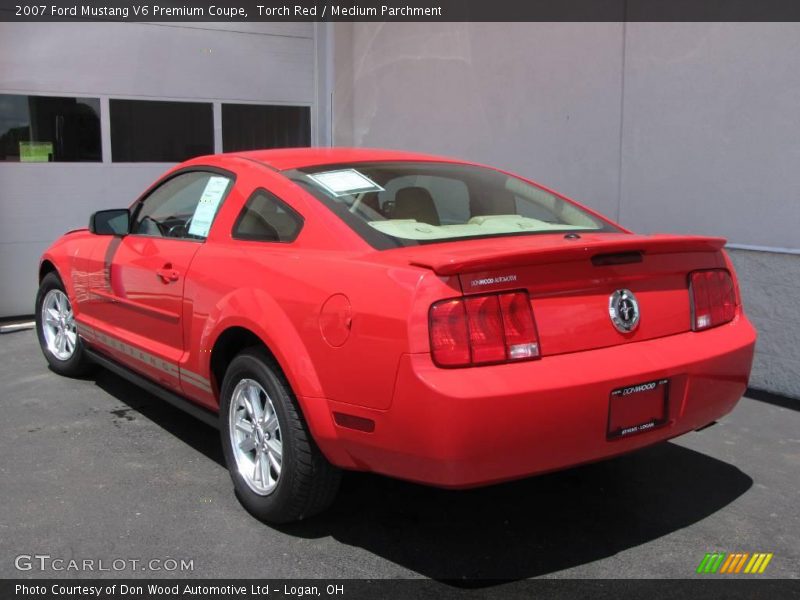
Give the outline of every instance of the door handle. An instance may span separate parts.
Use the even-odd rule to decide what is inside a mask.
[[[177,281],[179,278],[179,272],[173,269],[171,263],[167,263],[160,269],[156,271],[157,276],[161,279],[163,283],[168,283]]]

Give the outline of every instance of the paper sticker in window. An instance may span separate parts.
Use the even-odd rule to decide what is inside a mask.
[[[19,141],[19,148],[20,162],[48,162],[52,160],[53,154],[53,146],[52,142],[41,142]]]
[[[341,196],[361,193],[378,192],[383,191],[382,187],[361,173],[354,169],[344,169],[340,170],[316,173],[308,176],[336,197]]]
[[[194,236],[207,237],[211,225],[229,184],[229,179],[221,176],[212,176],[207,183],[198,203],[191,221],[188,233]]]

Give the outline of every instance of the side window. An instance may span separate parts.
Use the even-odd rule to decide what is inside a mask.
[[[303,218],[287,205],[272,194],[262,189],[258,189],[248,199],[233,228],[233,237],[238,239],[273,242],[291,242],[298,236],[303,224]]]
[[[208,172],[195,171],[181,174],[169,179],[144,199],[136,208],[130,233],[155,237],[204,240],[207,236],[214,219],[222,202],[230,189],[232,181],[229,177]]]

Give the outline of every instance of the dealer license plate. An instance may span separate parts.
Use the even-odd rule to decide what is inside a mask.
[[[651,430],[666,424],[668,413],[668,379],[661,379],[615,389],[611,393],[609,403],[609,413],[607,435],[609,439],[619,438]]]

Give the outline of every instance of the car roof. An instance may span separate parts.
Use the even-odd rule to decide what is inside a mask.
[[[360,162],[411,161],[460,162],[454,159],[432,155],[395,150],[367,148],[325,147],[293,148],[249,151],[229,153],[221,156],[241,157],[260,162],[279,171],[319,165]]]

